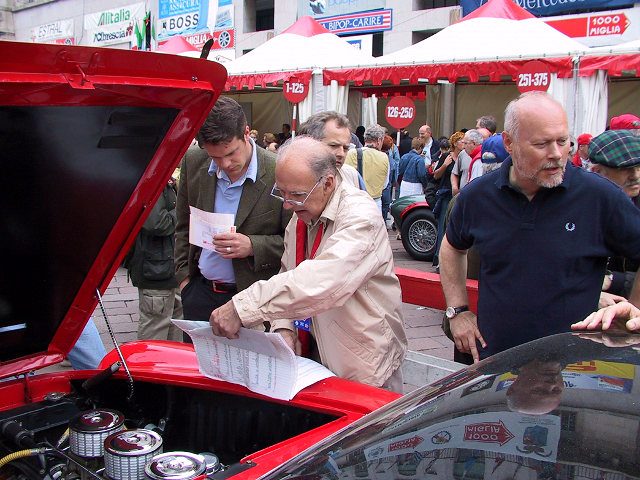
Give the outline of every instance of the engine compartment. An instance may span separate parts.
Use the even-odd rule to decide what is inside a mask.
[[[195,388],[148,382],[135,382],[135,395],[129,400],[129,386],[126,380],[112,378],[88,389],[82,380],[71,380],[71,394],[49,393],[43,401],[0,412],[0,478],[13,480],[50,478],[67,480],[89,478],[122,479],[104,475],[104,458],[84,458],[70,449],[69,435],[76,431],[68,427],[84,413],[105,410],[122,414],[125,429],[155,432],[161,436],[163,452],[185,452],[195,454],[214,454],[220,462],[221,469],[205,478],[223,479],[252,466],[251,462],[240,463],[241,459],[248,455],[333,421],[337,416],[304,409],[283,403]],[[2,460],[21,451],[39,449],[43,451],[1,464]],[[136,478],[129,473],[123,475],[128,480]]]

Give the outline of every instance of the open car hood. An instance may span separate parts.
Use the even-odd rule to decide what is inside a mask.
[[[0,244],[4,259],[0,290],[0,379],[60,362],[71,349],[98,302],[96,289],[103,293],[160,193],[223,88],[227,75],[224,67],[211,61],[145,52],[70,46],[0,42],[0,145],[5,193],[0,209],[2,218]]]

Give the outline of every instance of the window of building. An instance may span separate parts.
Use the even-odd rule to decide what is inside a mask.
[[[249,32],[271,30],[274,28],[274,0],[245,0],[244,32]]]
[[[460,6],[460,0],[413,0],[413,6],[412,10],[415,11],[431,9],[445,7]]]

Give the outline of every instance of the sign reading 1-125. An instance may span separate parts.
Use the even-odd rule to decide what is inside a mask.
[[[385,110],[385,117],[390,125],[395,128],[403,128],[411,124],[415,117],[416,113],[415,105],[412,100],[406,97],[396,96],[389,101]]]
[[[308,91],[308,84],[300,82],[293,78],[290,80],[284,82],[283,87],[283,93],[286,99],[293,103],[298,103],[306,98]]]
[[[533,90],[544,91],[548,90],[550,83],[550,73],[547,65],[539,61],[530,61],[523,65],[517,77],[517,86],[520,92],[522,93]]]

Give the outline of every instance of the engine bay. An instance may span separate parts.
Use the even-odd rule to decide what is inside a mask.
[[[0,480],[44,479],[101,479],[106,480],[226,478],[251,467],[251,462],[239,462],[246,456],[330,422],[338,417],[285,404],[209,390],[147,382],[136,382],[133,396],[127,381],[112,378],[89,387],[83,380],[71,380],[71,394],[51,392],[43,400],[0,412]]]

